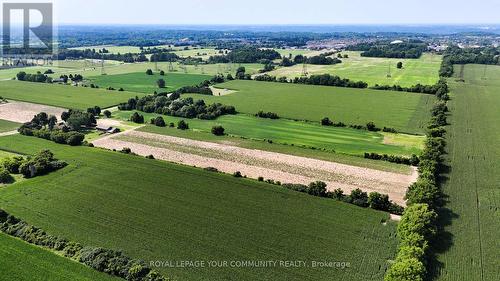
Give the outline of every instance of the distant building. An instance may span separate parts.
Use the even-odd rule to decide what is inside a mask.
[[[394,41],[393,41],[389,44],[400,44],[404,42],[401,40],[396,40]]]

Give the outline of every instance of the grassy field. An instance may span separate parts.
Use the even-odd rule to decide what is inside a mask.
[[[40,139],[18,135],[0,138],[0,148],[32,153],[44,149],[51,149],[58,158],[67,161],[70,165],[62,170],[5,188],[0,189],[0,207],[52,233],[87,244],[122,250],[128,255],[146,260],[178,261],[193,260],[302,260],[310,264],[313,260],[342,261],[350,263],[350,267],[343,269],[302,267],[298,268],[270,267],[263,268],[160,268],[162,272],[176,280],[277,280],[382,280],[388,259],[393,259],[396,243],[394,222],[382,223],[389,218],[388,214],[286,190],[279,187],[192,168],[94,148],[64,146]]]
[[[282,117],[293,119],[318,121],[326,116],[335,121],[341,121],[347,124],[365,124],[371,121],[380,127],[392,127],[402,132],[411,133],[423,133],[425,125],[430,117],[430,108],[435,100],[434,96],[430,95],[400,92],[318,86],[235,80],[217,85],[217,87],[235,90],[238,92],[224,96],[211,96],[189,95],[197,99],[204,99],[207,103],[218,102],[234,105],[239,112],[255,114],[260,110],[275,112]]]
[[[2,133],[12,131],[17,129],[21,124],[18,123],[0,119],[0,133]]]
[[[92,63],[81,60],[76,61],[60,61],[61,67],[56,67],[59,62],[55,62],[55,66],[28,67],[11,69],[4,69],[0,70],[0,80],[9,80],[16,76],[18,72],[23,71],[30,73],[35,73],[38,71],[44,72],[48,69],[52,69],[55,73],[49,76],[56,77],[65,74],[80,74],[87,78],[101,76],[102,70],[99,63]],[[234,76],[236,69],[240,66],[245,67],[248,74],[254,74],[264,67],[262,64],[212,64],[186,65],[184,70],[179,63],[173,63],[173,73],[198,74],[214,76],[219,73],[226,74],[230,73]],[[125,63],[113,61],[106,61],[104,69],[104,73],[108,75],[127,74],[129,73],[144,72],[148,69],[155,69],[156,65],[150,62],[138,63]],[[169,67],[169,62],[158,62],[158,68],[168,73]]]
[[[65,108],[81,109],[85,110],[96,105],[102,108],[110,107],[126,101],[129,97],[134,97],[141,94],[130,92],[109,91],[104,89],[95,89],[65,85],[39,83],[15,81],[2,81],[0,84],[0,91],[5,98],[15,100],[55,106]]]
[[[148,75],[144,72],[136,72],[138,73],[133,73],[114,75],[107,75],[94,77],[91,79],[92,83],[98,85],[102,88],[106,88],[110,86],[116,89],[122,88],[127,91],[151,94],[156,91],[161,92],[173,91],[183,86],[197,85],[205,80],[209,80],[212,76],[208,75],[173,73],[168,73],[162,77],[157,71],[154,75]],[[167,87],[165,88],[159,88],[156,82],[160,79],[165,80]]]
[[[219,55],[219,50],[215,50],[215,48],[198,48],[194,49],[191,47],[187,50],[180,50],[174,51],[172,52],[176,54],[180,57],[185,57],[202,58],[203,60],[207,60],[210,56]]]
[[[100,280],[121,280],[94,270],[69,259],[65,258],[47,250],[34,246],[15,238],[0,233],[0,262],[0,267],[2,270],[0,276],[0,280],[10,281],[13,280],[23,281],[40,280],[52,281],[75,280],[87,281]]]
[[[366,82],[371,86],[376,84],[383,85],[392,85],[411,86],[418,83],[426,85],[429,84],[435,84],[439,79],[438,73],[442,59],[440,55],[435,55],[424,53],[420,59],[403,59],[375,58],[361,57],[359,52],[354,52],[344,52],[341,54],[348,54],[350,58],[343,58],[341,64],[331,65],[307,65],[307,70],[309,74],[323,74],[327,73],[354,80],[361,80]],[[303,65],[299,64],[291,67],[280,68],[267,74],[280,77],[285,76],[291,78],[300,77],[303,71]],[[397,69],[396,65],[399,61],[403,62],[403,69]],[[391,77],[387,77],[390,68]]]
[[[448,202],[440,214],[445,231],[443,241],[438,241],[438,260],[443,266],[437,269],[438,275],[437,280],[497,280],[500,275],[498,230],[500,226],[499,214],[500,198],[500,172],[500,147],[498,143],[500,139],[500,116],[499,112],[500,104],[500,66],[488,66],[486,72],[486,79],[483,79],[485,66],[475,65],[466,65],[464,71],[465,83],[455,82],[455,78],[449,79],[451,88],[451,100],[449,104],[451,111],[450,124],[447,135],[448,147],[448,155],[445,162],[452,170],[446,175],[448,179],[442,188]],[[456,72],[458,76],[460,66],[456,66]]]
[[[361,156],[366,152],[373,152],[397,155],[404,155],[419,154],[423,141],[423,137],[404,135],[393,136],[393,134],[385,134],[347,128],[341,128],[327,127],[312,123],[306,122],[300,122],[284,119],[274,120],[259,118],[243,114],[231,116],[224,116],[220,117],[216,120],[207,120],[193,119],[187,120],[191,129],[207,132],[211,132],[211,128],[216,125],[222,125],[225,129],[227,134],[251,139],[262,140],[269,140],[281,144],[292,144],[296,146],[307,147],[313,147],[330,151]],[[129,111],[119,111],[114,114],[124,120],[128,120],[132,113]],[[176,125],[181,118],[166,116],[162,116],[167,123],[174,122]],[[138,112],[145,116],[146,121],[161,115]],[[392,145],[384,144],[385,135],[391,138]],[[168,127],[163,130],[173,130]]]

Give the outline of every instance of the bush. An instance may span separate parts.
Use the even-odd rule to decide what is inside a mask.
[[[131,121],[135,123],[142,124],[144,123],[144,116],[139,114],[140,113],[135,112],[131,115],[130,120]]]
[[[154,121],[154,125],[160,127],[165,127],[166,125],[165,121],[164,121],[163,117],[159,116],[155,118]]]
[[[327,117],[323,118],[321,121],[321,125],[326,126],[332,126],[333,124],[333,122]]]
[[[153,71],[150,69],[149,68],[146,72],[147,75],[153,75]]]
[[[24,158],[20,156],[13,156],[15,157],[6,158],[0,163],[0,167],[2,167],[10,173],[15,174],[19,174],[19,168],[24,161]]]
[[[380,131],[373,122],[368,122],[366,125],[367,130],[370,131]]]
[[[109,110],[104,110],[104,112],[103,113],[106,118],[110,118],[112,114]]]
[[[55,159],[53,153],[48,150],[44,150],[36,154],[32,157],[27,159],[23,162],[19,168],[20,173],[23,174],[24,177],[29,178],[47,174],[51,172],[62,168],[68,165],[66,163]]]
[[[213,126],[211,130],[212,134],[216,135],[217,136],[221,136],[225,134],[225,130],[222,126],[218,125],[219,126]]]
[[[188,130],[189,128],[188,122],[187,124],[184,120],[180,120],[177,125],[177,129],[184,130]]]
[[[82,144],[84,140],[85,136],[84,134],[77,132],[69,132],[67,133],[66,134],[66,143],[69,145],[74,146],[78,146]]]
[[[6,169],[2,168],[0,168],[0,184],[10,183],[14,181],[13,177],[10,174]]]
[[[237,172],[233,173],[233,176],[237,178],[242,178],[243,177],[240,171],[235,171]]]
[[[279,118],[278,114],[271,112],[266,112],[260,111],[256,114],[255,115],[256,117],[272,119],[279,119],[280,117]]]

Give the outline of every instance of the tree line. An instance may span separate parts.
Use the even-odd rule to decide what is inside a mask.
[[[221,55],[211,56],[208,61],[208,63],[263,63],[261,62],[267,63],[273,60],[281,58],[281,55],[273,49],[261,49],[253,47],[239,47],[234,49],[226,55]]]
[[[438,233],[436,221],[438,217],[436,210],[442,203],[442,194],[438,182],[438,178],[442,171],[443,156],[445,152],[446,142],[444,138],[446,131],[445,127],[447,124],[446,116],[448,109],[447,104],[447,99],[440,99],[434,106],[431,111],[432,117],[427,129],[427,136],[424,149],[422,153],[418,167],[419,177],[416,183],[412,184],[408,189],[405,196],[408,206],[404,212],[397,229],[397,235],[399,239],[398,251],[395,261],[386,273],[384,281],[414,280],[419,281],[426,280],[428,272],[426,266],[429,264],[427,260],[429,251],[429,243]]]
[[[445,50],[443,55],[443,59],[440,70],[440,76],[445,77],[451,77],[453,74],[453,64],[477,64],[496,65],[500,64],[500,48],[489,47],[473,48],[461,48],[457,46],[450,46]]]
[[[165,281],[170,280],[156,271],[152,269],[142,261],[130,258],[121,252],[99,247],[95,247],[85,246],[79,243],[46,233],[45,231],[9,214],[5,211],[0,209],[0,230],[6,234],[23,240],[28,243],[32,244],[54,251],[60,252],[64,256],[99,271],[114,276],[128,280],[141,281]]]
[[[373,57],[396,58],[405,58],[416,59],[421,57],[422,53],[427,50],[427,45],[419,41],[414,40],[410,42],[395,43],[395,44],[384,42],[379,42],[363,43],[348,47],[347,50],[356,51],[362,51],[361,56],[366,57]]]

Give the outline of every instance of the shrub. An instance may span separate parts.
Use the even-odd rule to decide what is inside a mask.
[[[9,183],[13,182],[14,179],[13,178],[7,170],[3,168],[0,168],[0,183]]]
[[[368,122],[366,125],[367,130],[370,131],[380,131],[373,122]]]
[[[151,69],[147,69],[146,74],[149,75],[153,75],[153,71]]]
[[[211,130],[212,134],[216,135],[217,136],[221,136],[225,134],[225,130],[222,126],[218,125],[219,126],[213,126]]]
[[[309,184],[308,189],[308,193],[311,195],[321,197],[326,197],[327,189],[326,190],[327,184],[325,183],[320,181],[316,181]]]
[[[131,121],[135,123],[142,124],[144,123],[144,116],[139,114],[140,113],[135,112],[131,115],[130,120]]]
[[[256,114],[255,115],[256,117],[272,119],[279,119],[280,117],[279,118],[278,114],[271,112],[266,112],[260,111]]]
[[[10,173],[15,174],[19,174],[19,168],[24,161],[24,158],[20,156],[13,156],[15,157],[6,158],[0,163],[0,167],[2,167]]]
[[[104,110],[104,112],[103,113],[106,118],[110,118],[112,114],[109,110]]]
[[[148,159],[154,160],[156,158],[152,155],[149,155],[145,157]]]
[[[190,129],[189,128],[188,122],[187,124],[184,120],[180,120],[177,125],[177,129],[184,130]]]
[[[326,126],[332,126],[333,124],[333,122],[327,117],[323,118],[321,121],[321,125]]]
[[[232,175],[237,178],[242,178],[243,177],[240,171],[237,171]]]
[[[85,135],[81,133],[77,132],[69,132],[67,133],[66,134],[66,143],[69,145],[73,146],[77,146],[81,145],[85,137]]]
[[[165,121],[164,121],[163,117],[159,116],[155,118],[154,121],[154,125],[160,127],[165,127],[166,125]]]

